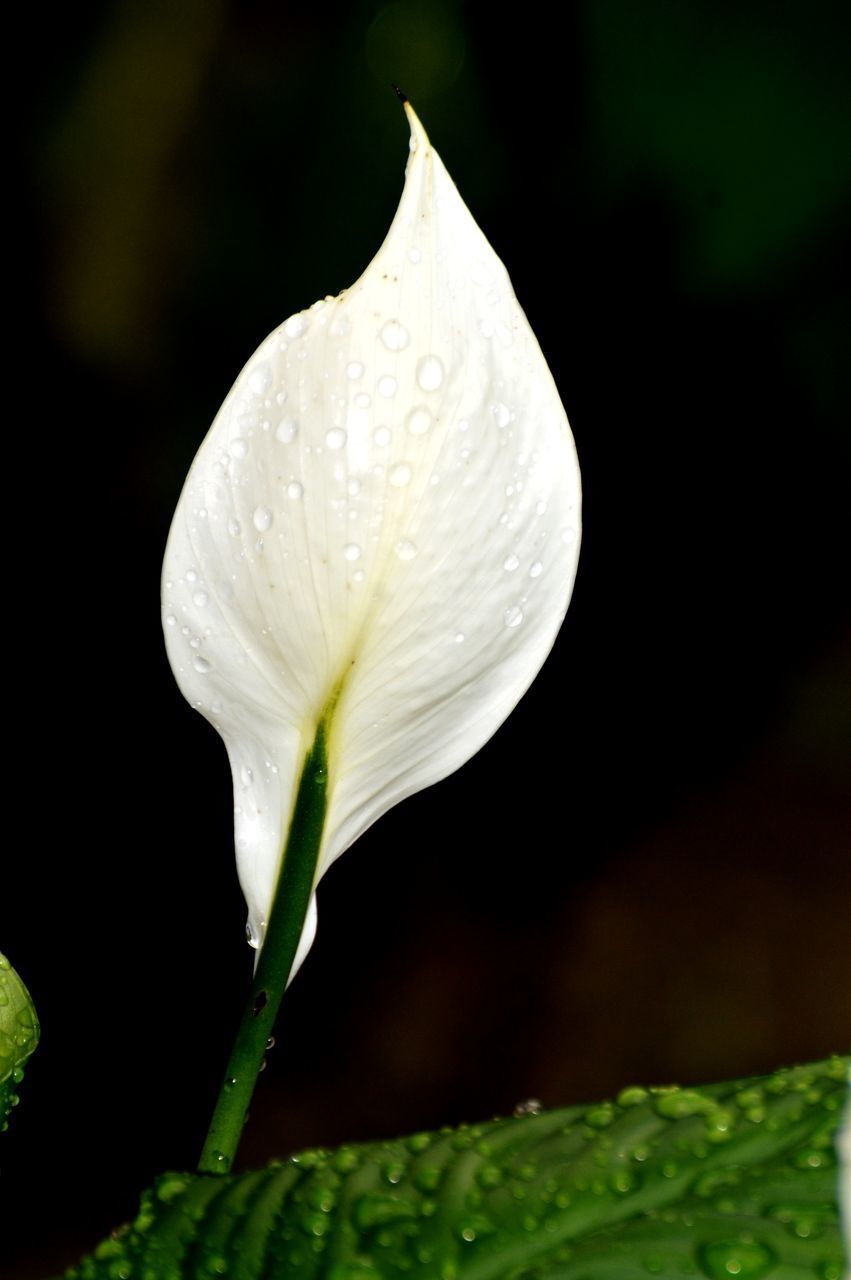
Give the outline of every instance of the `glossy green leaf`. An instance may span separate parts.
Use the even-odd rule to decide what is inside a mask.
[[[29,992],[5,956],[0,953],[0,1130],[7,1129],[9,1112],[18,1102],[17,1090],[23,1078],[25,1063],[36,1047],[39,1039],[39,1024]]]
[[[835,1138],[847,1092],[849,1059],[837,1058],[768,1076],[701,1088],[626,1088],[615,1101],[521,1116],[385,1142],[306,1152],[265,1170],[229,1177],[165,1174],[144,1197],[136,1220],[68,1274],[78,1280],[292,1280],[393,1280],[396,1276],[448,1280],[669,1280],[704,1276],[712,1280],[842,1280],[844,1273],[838,1218]]]

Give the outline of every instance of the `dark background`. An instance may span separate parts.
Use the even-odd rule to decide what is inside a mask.
[[[3,1152],[3,1245],[20,1280],[63,1267],[134,1210],[137,1192],[158,1171],[196,1160],[251,970],[232,852],[230,779],[217,735],[183,703],[163,656],[157,583],[167,527],[189,462],[242,362],[282,318],[356,279],[383,238],[400,192],[408,132],[388,82],[403,85],[481,226],[505,261],[563,395],[584,469],[585,537],[573,604],[550,661],[504,729],[461,773],[388,814],[322,883],[318,944],[290,993],[240,1155],[242,1168],[306,1145],[376,1137],[506,1112],[530,1094],[552,1105],[598,1098],[634,1080],[694,1082],[753,1072],[847,1048],[851,1026],[851,907],[847,515],[849,462],[848,281],[841,268],[850,189],[849,24],[824,3],[592,0],[563,7],[558,29],[541,7],[405,1],[327,6],[113,0],[52,18],[40,42],[31,137],[33,247],[16,258],[32,362],[6,442],[22,455],[7,478],[9,559],[8,810],[0,943],[31,988],[44,1028]]]

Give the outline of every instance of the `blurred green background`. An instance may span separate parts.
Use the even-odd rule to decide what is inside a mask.
[[[26,705],[13,719],[17,835],[5,855],[0,942],[34,993],[44,1034],[4,1148],[4,1253],[17,1280],[61,1269],[133,1211],[138,1190],[156,1171],[195,1162],[251,969],[233,863],[228,770],[218,738],[179,698],[159,635],[158,575],[168,524],[188,465],[233,378],[259,341],[288,314],[353,282],[383,239],[401,188],[408,139],[390,82],[401,84],[511,277],[555,375],[576,435],[586,490],[585,539],[573,605],[550,662],[506,727],[461,773],[388,814],[323,882],[317,948],[291,991],[241,1152],[243,1168],[304,1145],[379,1136],[506,1112],[530,1094],[551,1105],[593,1099],[635,1080],[697,1082],[846,1050],[851,1029],[851,907],[847,517],[851,404],[847,250],[851,144],[848,9],[825,3],[588,0],[554,9],[419,0],[320,6],[115,0],[45,19],[28,130],[32,165],[24,311],[35,340],[16,446],[12,645]]]

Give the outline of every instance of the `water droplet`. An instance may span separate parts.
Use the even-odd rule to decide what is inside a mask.
[[[813,1150],[809,1150],[799,1153],[795,1158],[795,1167],[802,1170],[811,1169],[817,1169],[823,1167],[831,1167],[834,1161],[832,1154],[825,1151]]]
[[[188,569],[185,575],[187,582],[193,583],[198,580],[198,576],[197,572],[193,569]]]
[[[507,406],[503,403],[499,402],[491,406],[491,411],[499,428],[503,428],[507,427],[511,419],[511,413]]]
[[[246,924],[245,929],[247,944],[254,949],[257,949],[259,945],[259,939],[257,934],[254,929],[252,922],[249,920]]]
[[[338,1173],[343,1174],[351,1173],[358,1168],[359,1162],[359,1157],[357,1152],[351,1148],[344,1146],[337,1149],[333,1159],[333,1167]]]
[[[165,622],[167,626],[172,627],[176,625],[177,619],[174,614],[168,614],[165,618]]]
[[[352,1216],[355,1226],[362,1231],[368,1231],[387,1224],[419,1216],[417,1206],[408,1198],[393,1194],[373,1193],[366,1193],[354,1203]]]
[[[253,781],[253,772],[249,766],[243,765],[240,769],[240,778],[242,785],[247,787],[251,785]]]
[[[285,323],[283,327],[287,336],[291,338],[297,338],[303,336],[308,328],[308,319],[302,314],[296,314],[289,318]]]
[[[562,542],[566,545],[571,545],[576,539],[576,530],[571,525],[562,530],[561,537]]]
[[[251,391],[258,396],[265,394],[271,384],[272,378],[272,374],[271,369],[268,363],[264,362],[257,365],[251,372],[248,377],[248,384]]]
[[[378,426],[373,433],[373,439],[376,445],[380,447],[386,447],[390,442],[392,438],[392,433],[389,427],[385,426]]]
[[[418,361],[416,373],[416,380],[419,387],[425,391],[434,391],[440,387],[444,378],[444,367],[442,361],[435,355],[431,354],[423,357]]]
[[[346,374],[349,379],[354,381],[360,379],[363,375],[365,370],[362,362],[358,361],[351,361],[346,368]]]
[[[415,247],[411,247],[408,252],[408,258],[411,263],[416,264],[420,262],[422,257],[421,251]]]
[[[109,1280],[129,1280],[132,1275],[132,1264],[125,1258],[117,1258],[109,1264],[108,1271]]]
[[[491,1164],[486,1164],[480,1167],[475,1175],[478,1185],[484,1189],[492,1189],[501,1185],[503,1181],[503,1174],[501,1170],[498,1166]]]
[[[412,1135],[408,1138],[406,1142],[407,1147],[412,1153],[417,1154],[424,1152],[432,1145],[432,1134],[427,1132],[423,1132]]]
[[[540,1114],[544,1109],[542,1102],[536,1098],[529,1098],[518,1103],[513,1110],[514,1117],[520,1117]]]
[[[454,640],[456,644],[463,644],[466,638],[464,633],[459,632],[454,635]]]
[[[298,433],[298,425],[295,420],[288,418],[284,418],[279,423],[275,432],[275,437],[279,442],[287,444],[292,442]]]
[[[227,526],[229,534],[234,537],[238,537],[241,533],[241,523],[235,518],[233,517],[228,520],[228,524]]]
[[[395,487],[404,487],[410,482],[412,475],[411,467],[405,463],[399,463],[391,469],[389,476],[390,483]]]
[[[418,1189],[425,1192],[432,1192],[436,1190],[439,1185],[443,1175],[443,1170],[441,1166],[433,1165],[425,1165],[415,1173],[413,1180]]]
[[[230,441],[228,448],[228,452],[231,457],[235,459],[241,460],[245,458],[249,451],[249,446],[247,441],[241,437],[236,437]]]
[[[345,445],[347,438],[345,430],[338,428],[333,428],[326,433],[325,442],[328,448],[334,450],[339,450]]]
[[[201,608],[205,607],[208,603],[209,599],[208,592],[201,590],[194,592],[192,599],[196,607]]]
[[[387,349],[395,352],[404,349],[409,343],[411,337],[402,324],[395,320],[391,320],[386,323],[381,330],[380,335],[382,341]]]
[[[357,561],[362,555],[360,546],[354,543],[345,545],[343,553],[345,559],[350,562]]]
[[[541,561],[537,560],[530,566],[529,576],[533,578],[540,576],[543,570],[543,566]]]
[[[207,674],[211,669],[211,664],[207,659],[200,655],[193,656],[192,664],[196,672],[203,674]]]
[[[264,532],[269,530],[273,522],[273,514],[270,508],[263,506],[256,508],[253,514],[253,522],[256,529],[260,532]]]
[[[303,487],[299,481],[291,481],[286,488],[286,492],[289,498],[295,500],[301,498],[303,494]]]
[[[407,561],[412,560],[417,554],[417,547],[413,542],[407,539],[402,539],[396,543],[395,548],[396,554],[400,560]]]
[[[616,1100],[618,1104],[623,1107],[627,1107],[640,1104],[647,1100],[648,1094],[647,1090],[640,1086],[628,1086],[619,1093]]]
[[[363,410],[369,408],[371,401],[371,397],[369,393],[365,392],[358,392],[354,398],[354,406]]]
[[[516,605],[508,608],[504,614],[504,622],[506,627],[511,628],[517,627],[523,620],[524,616],[523,609]]]
[[[389,375],[385,375],[378,379],[377,387],[378,393],[384,398],[391,398],[395,395],[398,385],[396,379]]]
[[[411,411],[407,418],[407,428],[410,434],[417,436],[425,434],[432,425],[432,416],[429,410],[424,406],[418,406]]]
[[[759,1242],[720,1242],[702,1246],[698,1251],[698,1257],[705,1274],[713,1280],[727,1280],[731,1277],[740,1277],[740,1280],[758,1280],[768,1272],[775,1262],[775,1256],[771,1250]]]
[[[670,1119],[682,1119],[698,1114],[705,1114],[715,1109],[717,1105],[714,1100],[694,1090],[682,1089],[675,1089],[658,1097],[654,1104],[656,1112],[662,1117]]]
[[[156,1185],[156,1196],[162,1203],[169,1203],[183,1193],[189,1184],[189,1180],[184,1176],[167,1174],[160,1178]]]
[[[518,556],[512,552],[504,559],[503,566],[504,570],[508,572],[514,572],[519,566],[520,562]]]

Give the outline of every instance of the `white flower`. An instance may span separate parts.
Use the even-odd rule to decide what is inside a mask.
[[[163,611],[169,659],[185,697],[213,723],[225,741],[233,773],[237,862],[254,940],[262,939],[304,759],[324,715],[328,734],[328,808],[315,880],[370,824],[398,801],[455,771],[489,739],[527,689],[553,644],[571,595],[580,535],[580,479],[572,437],[554,382],[502,265],[477,226],[410,107],[412,137],[403,195],[387,238],[363,276],[350,289],[290,318],[266,339],[239,375],[193,463],[174,517],[164,562]],[[316,931],[314,901],[294,971]]]

